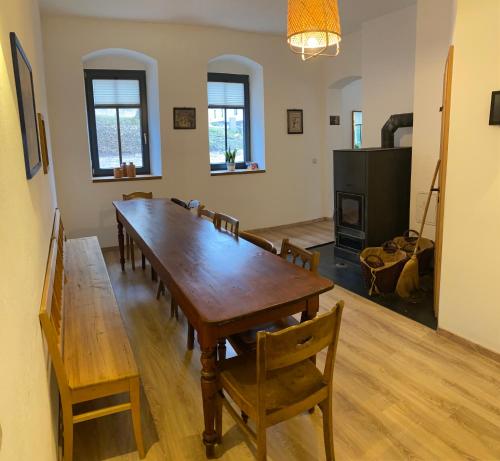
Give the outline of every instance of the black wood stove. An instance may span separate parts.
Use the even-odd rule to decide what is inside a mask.
[[[382,148],[334,150],[334,159],[335,255],[358,262],[359,254],[366,246],[379,246],[386,241],[404,233],[409,228],[409,220],[412,147],[394,147],[394,133],[400,126],[411,126],[413,118],[411,114],[399,114],[391,117],[382,131]]]

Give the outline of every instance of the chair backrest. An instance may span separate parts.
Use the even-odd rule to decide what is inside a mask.
[[[325,383],[331,383],[334,363],[338,340],[342,313],[344,304],[341,300],[328,312],[306,322],[272,333],[260,331],[257,336],[257,374],[259,383],[265,382],[267,372],[296,364],[314,356],[328,346],[328,350],[323,374]]]
[[[206,209],[205,205],[200,204],[197,208],[197,213],[198,217],[203,218],[201,217],[206,218],[213,221],[215,214],[213,211]]]
[[[282,242],[281,250],[280,255],[283,258],[288,260],[289,256],[291,256],[291,263],[300,265],[304,268],[309,268],[310,272],[317,273],[318,269],[320,256],[318,252],[314,251],[312,252],[305,249],[294,244],[290,243],[289,239],[285,238]]]
[[[238,236],[252,243],[261,248],[274,254],[278,253],[276,249],[272,242],[264,238],[246,231],[240,231]]]
[[[223,230],[236,236],[238,236],[239,232],[239,220],[228,215],[216,212],[213,219],[214,225],[218,230]]]
[[[54,367],[58,384],[60,394],[62,399],[70,399],[68,380],[66,374],[64,366],[62,353],[63,331],[62,325],[64,313],[64,249],[64,242],[65,238],[64,231],[59,212],[57,209],[56,212],[50,245],[39,314],[39,318],[44,336],[46,340],[50,357]]]
[[[153,197],[153,193],[151,192],[133,192],[129,194],[123,194],[122,197],[123,200],[145,199],[152,199]]]

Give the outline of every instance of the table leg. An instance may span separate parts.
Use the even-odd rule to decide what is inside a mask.
[[[194,349],[194,328],[190,322],[188,320],[188,328],[187,345],[187,349],[191,351],[192,350]]]
[[[314,296],[316,297],[309,298],[307,302],[307,309],[302,312],[301,319],[301,323],[311,319],[315,318],[318,312],[319,308],[319,296]],[[316,356],[312,356],[311,361],[316,365]],[[310,414],[314,413],[315,408],[311,407],[308,411]]]
[[[117,216],[118,237],[119,248],[120,252],[120,262],[122,271],[125,271],[125,267],[124,248],[124,242],[123,225]]]
[[[215,444],[217,440],[217,434],[214,426],[215,422],[217,398],[216,350],[216,344],[212,344],[214,345],[201,347],[201,362],[202,366],[201,377],[201,384],[203,404],[204,418],[205,429],[203,433],[203,442],[206,448],[206,454],[207,458],[213,458],[215,454]]]
[[[132,268],[135,272],[135,259],[134,246],[134,242],[131,237],[130,241],[130,245],[131,261]]]
[[[319,295],[308,299],[307,302],[307,309],[302,312],[301,319],[301,323],[311,319],[315,318],[318,312],[319,308]],[[316,356],[313,356],[309,359],[316,365]],[[309,413],[314,413],[314,407],[313,407],[309,409]]]
[[[310,320],[316,317],[317,314],[319,309],[319,294],[318,296],[314,296],[308,299],[307,302],[307,306],[306,310],[302,312],[301,317],[301,323],[306,322],[304,321]]]

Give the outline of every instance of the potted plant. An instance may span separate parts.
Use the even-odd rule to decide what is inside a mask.
[[[235,167],[236,149],[232,150],[230,149],[225,152],[226,167],[228,171],[235,171]]]

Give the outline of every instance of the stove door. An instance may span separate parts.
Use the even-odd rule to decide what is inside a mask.
[[[346,228],[360,230],[364,230],[364,196],[359,194],[347,193],[338,191],[336,195],[336,205],[337,211],[336,215],[337,221],[337,225]]]

